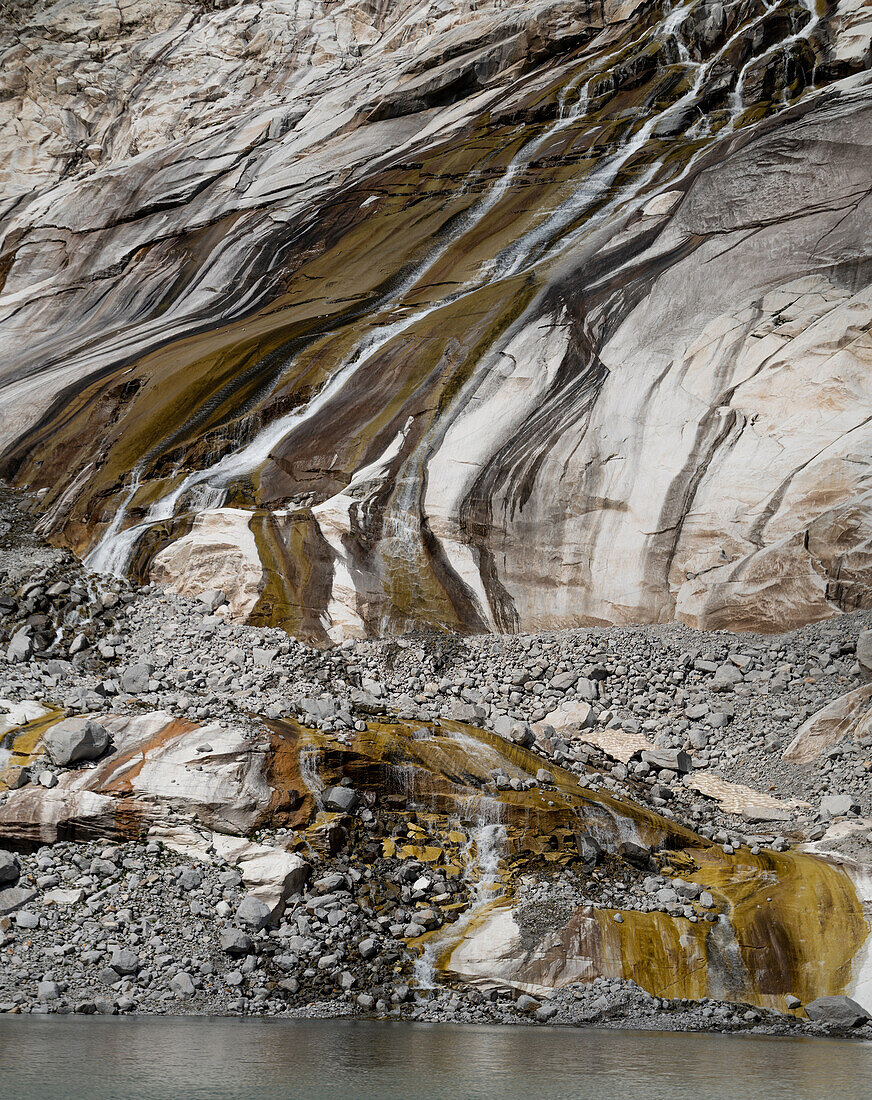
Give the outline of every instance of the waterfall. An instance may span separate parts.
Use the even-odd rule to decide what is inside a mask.
[[[85,566],[93,572],[121,575],[125,572],[138,536],[132,535],[136,528],[129,528],[122,532],[122,527],[130,506],[140,486],[143,471],[141,466],[137,464],[132,471],[129,487],[120,506],[116,510],[109,525],[97,545],[84,559]]]
[[[498,180],[439,236],[425,256],[371,306],[375,326],[336,367],[306,405],[277,418],[236,449],[205,468],[185,474],[170,491],[153,503],[141,522],[122,530],[127,511],[139,486],[143,470],[135,468],[126,497],[101,539],[85,560],[92,570],[124,574],[129,568],[139,539],[151,526],[172,519],[184,497],[194,511],[221,506],[232,481],[256,471],[278,445],[286,445],[296,431],[321,412],[346,385],[392,341],[434,313],[478,291],[492,281],[529,273],[539,264],[553,260],[627,203],[638,201],[663,165],[659,158],[608,198],[620,175],[666,121],[678,119],[696,102],[707,79],[730,48],[769,15],[775,5],[737,29],[708,61],[695,62],[679,33],[680,24],[694,5],[688,1],[673,8],[665,4],[661,20],[638,35],[636,46],[666,35],[676,43],[680,64],[694,74],[691,86],[677,101],[654,113],[609,154],[604,154],[571,194],[536,225],[481,266],[475,276],[441,299],[413,309],[399,321],[388,320],[408,295],[459,240],[479,226],[553,137],[587,117],[591,83],[628,49],[623,43],[569,80],[559,94],[555,121],[520,146]],[[820,20],[813,0],[802,0],[811,17],[803,28],[751,58],[741,70],[732,96],[730,119],[714,135],[701,118],[694,126],[697,138],[713,140],[732,131],[743,113],[743,83],[751,65],[809,35]],[[407,561],[413,560],[416,535],[396,512],[398,506],[407,508],[418,489],[418,477],[415,473],[386,520]],[[684,177],[707,146],[704,140],[677,178]],[[297,359],[293,357],[282,366],[279,381]],[[573,103],[569,98],[581,86]],[[584,224],[569,229],[582,218]]]
[[[318,765],[320,761],[321,751],[318,746],[310,744],[302,744],[299,749],[298,758],[300,774],[304,784],[312,795],[318,808],[322,807],[322,796],[325,786],[321,778]]]
[[[484,909],[498,898],[502,882],[499,864],[505,853],[506,829],[499,821],[502,813],[502,804],[495,800],[477,794],[474,799],[478,813],[473,824],[468,827],[468,839],[461,852],[464,870],[463,880],[469,887],[470,905],[457,921],[445,926],[429,938],[422,953],[416,961],[413,970],[414,983],[419,993],[433,989],[437,985],[436,967],[439,959],[448,949],[461,941],[466,931]],[[454,820],[454,827],[463,828],[463,818]]]
[[[810,15],[810,19],[801,30],[774,44],[760,54],[752,56],[739,71],[736,84],[730,97],[730,118],[722,133],[726,134],[734,131],[737,123],[744,112],[744,86],[747,75],[752,66],[769,56],[780,51],[784,51],[784,63],[786,67],[789,48],[797,41],[808,39],[821,20],[817,11],[816,0],[801,0]],[[765,13],[752,22],[751,27],[758,26],[777,6],[776,2],[766,5]],[[725,45],[729,45],[739,36],[737,31]],[[782,101],[785,106],[789,101],[785,87],[785,96]]]
[[[153,525],[172,518],[181,499],[197,486],[209,486],[213,494],[212,508],[218,506],[230,482],[257,469],[277,445],[287,442],[293,432],[317,415],[348,382],[390,342],[437,310],[480,288],[487,280],[487,272],[482,273],[458,291],[432,304],[418,308],[401,320],[379,327],[365,336],[306,405],[279,418],[260,430],[251,440],[208,467],[188,473],[172,491],[153,503],[142,521],[124,531],[120,530],[128,506],[139,485],[141,470],[134,470],[134,484],[109,528],[86,560],[91,569],[122,574],[127,570],[139,538]],[[400,306],[405,297],[460,238],[474,229],[504,196],[517,176],[529,163],[543,141],[575,119],[585,104],[580,101],[565,119],[560,119],[543,135],[528,142],[514,155],[500,179],[460,219],[460,223],[423,258],[399,284],[375,303],[371,312],[389,314]],[[282,374],[294,363],[293,358],[283,365]]]
[[[718,1000],[730,1000],[731,996],[741,995],[743,991],[753,987],[747,971],[733,928],[726,916],[721,913],[716,923],[711,926],[706,939],[708,995]]]

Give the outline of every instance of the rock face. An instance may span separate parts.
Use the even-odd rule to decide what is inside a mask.
[[[27,0],[3,21],[0,105],[0,470],[18,483],[45,489],[43,530],[103,570],[148,575],[190,594],[222,588],[233,614],[322,642],[419,625],[499,631],[677,619],[699,626],[776,631],[870,604],[870,299],[868,159],[872,133],[868,7],[851,0],[826,8],[794,0],[769,8],[742,0],[682,5],[469,2],[291,7],[280,0],[214,5]]]
[[[807,763],[819,756],[827,749],[838,744],[847,738],[857,740],[868,735],[872,726],[872,685],[863,685],[830,703],[808,719],[800,728],[795,737],[785,749],[783,755],[785,760],[800,763]]]
[[[59,838],[96,835],[135,836],[145,825],[161,822],[171,811],[190,814],[205,827],[232,834],[247,833],[276,814],[281,818],[298,795],[289,800],[287,785],[280,792],[274,785],[288,778],[281,747],[273,754],[271,733],[264,729],[260,737],[248,738],[243,731],[183,721],[161,712],[134,716],[99,716],[98,726],[113,737],[114,751],[94,768],[83,771],[70,768],[51,789],[32,784],[12,793],[0,808],[0,825],[3,835],[20,842],[37,841],[50,844]],[[277,879],[293,869],[274,868]],[[71,719],[56,728],[83,721]]]

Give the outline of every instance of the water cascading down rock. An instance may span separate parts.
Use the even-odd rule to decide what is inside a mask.
[[[327,26],[268,2],[190,16],[172,5],[125,8],[46,2],[20,11],[4,34],[32,35],[34,59],[11,81],[3,109],[40,120],[73,106],[106,141],[79,168],[70,168],[71,133],[32,148],[28,178],[14,157],[2,180],[9,201],[0,209],[2,472],[17,483],[44,489],[44,532],[85,554],[93,568],[148,576],[187,592],[223,587],[237,616],[278,625],[319,642],[419,625],[499,631],[677,619],[700,626],[779,630],[868,604],[868,346],[860,335],[868,325],[868,11],[859,3],[737,3],[462,5],[431,19],[413,2]],[[176,37],[184,66],[159,53],[142,80],[115,61]],[[75,69],[85,37],[105,60],[93,88],[54,73]],[[197,111],[206,59],[215,90]],[[242,56],[222,44],[249,40]]]

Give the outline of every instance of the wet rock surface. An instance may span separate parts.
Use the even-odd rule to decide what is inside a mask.
[[[587,625],[672,622],[776,634],[869,605],[870,429],[868,148],[872,131],[868,4],[804,0],[577,4],[564,0],[396,0],[389,4],[188,3],[161,0],[30,0],[5,5],[0,28],[0,473],[39,496],[42,530],[100,567],[197,597],[217,616],[278,627],[318,644],[425,628],[514,634]],[[10,658],[25,662],[47,633],[37,627],[5,640]],[[118,670],[122,690],[143,692],[153,673],[134,664]],[[739,673],[721,660],[711,683],[728,697]],[[62,660],[96,639],[69,626]]]
[[[275,630],[239,625],[215,613],[223,605],[90,576],[69,556],[21,573],[16,559],[42,547],[27,497],[2,491],[8,570],[0,580],[3,632],[35,629],[32,614],[60,623],[27,660],[0,658],[4,765],[0,789],[1,1006],[9,1012],[214,1013],[401,1016],[415,1019],[871,1035],[868,1023],[839,1010],[853,954],[869,932],[857,868],[872,867],[868,745],[848,727],[835,748],[801,765],[780,756],[808,718],[862,684],[855,640],[868,619],[861,613],[777,637],[699,633],[680,627],[588,630],[538,635],[466,638],[420,634],[317,651]],[[819,989],[804,984],[806,968],[738,973],[715,963],[711,945],[754,944],[754,918],[740,898],[759,874],[753,905],[765,905],[800,962],[823,936],[844,945],[845,960],[819,954],[830,974]],[[108,734],[99,756],[60,763],[45,750],[63,727]],[[62,583],[90,594],[76,609],[76,630],[91,640],[70,657],[54,590]],[[828,925],[805,921],[801,890],[829,891]],[[479,965],[480,943],[509,943],[503,971]],[[785,807],[775,824],[745,812],[754,798]],[[645,968],[649,927],[674,953]],[[709,961],[689,986],[690,958],[703,945]],[[821,996],[836,1005],[810,1020],[802,1007]],[[727,692],[714,678],[726,664],[738,671]],[[637,970],[615,973],[613,943]],[[697,789],[691,780],[708,775],[728,785]]]

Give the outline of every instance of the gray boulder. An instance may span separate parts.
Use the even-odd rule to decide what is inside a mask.
[[[31,655],[33,648],[32,641],[28,634],[22,630],[18,630],[12,637],[6,651],[6,655],[9,661],[14,662],[19,662],[27,660]]]
[[[349,889],[349,880],[346,875],[338,872],[333,872],[316,879],[312,884],[312,889],[316,892],[320,894],[332,893],[339,890],[345,890]]]
[[[137,694],[147,692],[150,678],[154,668],[146,662],[136,662],[125,669],[121,676],[121,686],[123,691],[129,694]]]
[[[252,941],[249,935],[241,929],[234,927],[230,927],[221,932],[220,941],[222,949],[228,954],[234,956],[239,956],[248,954],[252,948]]]
[[[53,763],[60,766],[68,766],[74,763],[96,759],[103,755],[109,745],[109,735],[105,729],[97,723],[85,718],[71,718],[56,724],[47,731],[43,739],[43,745]]]
[[[648,869],[652,863],[650,851],[646,848],[631,841],[625,841],[620,844],[618,848],[618,853],[621,858],[627,862],[641,869]]]
[[[129,949],[124,948],[120,948],[113,951],[110,961],[111,968],[119,975],[129,975],[137,973],[140,968],[140,962],[139,958],[135,952]]]
[[[535,735],[532,729],[524,724],[516,723],[511,726],[509,735],[510,739],[515,743],[525,748],[531,748],[535,743]]]
[[[201,593],[197,598],[199,602],[210,612],[214,612],[219,607],[227,602],[225,593],[217,589],[212,589]]]
[[[603,855],[603,851],[600,845],[595,838],[588,834],[582,833],[575,833],[575,840],[579,853],[586,867],[594,867],[599,863]]]
[[[325,790],[323,796],[323,801],[325,808],[342,813],[353,813],[359,804],[360,798],[358,794],[352,787],[333,786]]]
[[[6,850],[0,849],[0,886],[17,883],[20,873],[20,864],[16,855]]]
[[[719,692],[724,692],[731,691],[735,685],[743,680],[743,673],[733,664],[728,662],[721,665],[717,670],[708,685],[711,691]]]
[[[861,675],[864,679],[868,681],[872,680],[872,630],[867,629],[860,632],[857,639],[856,648],[856,657],[860,667]]]
[[[335,700],[307,697],[300,700],[299,707],[304,718],[313,721],[329,720],[334,716],[339,708],[339,704]]]
[[[271,917],[271,910],[264,902],[252,895],[246,895],[241,901],[237,908],[235,916],[237,921],[259,931],[269,924]]]
[[[592,679],[582,677],[577,681],[576,688],[576,692],[584,699],[590,702],[597,701],[598,695],[596,684]]]
[[[8,769],[5,774],[5,779],[6,785],[9,790],[17,790],[22,788],[30,782],[31,778],[30,768],[24,767],[13,767]]]
[[[12,886],[0,890],[0,916],[5,916],[14,912],[35,899],[38,891],[30,888],[18,886]]]
[[[171,979],[169,983],[170,988],[178,997],[189,997],[194,995],[195,991],[195,987],[191,976],[183,971],[178,971]]]
[[[811,1020],[847,1027],[861,1026],[872,1019],[867,1011],[853,999],[843,995],[816,998],[805,1006],[805,1011]]]
[[[853,797],[849,795],[831,795],[823,797],[820,804],[820,812],[822,816],[829,818],[835,818],[859,811],[859,805]]]
[[[202,883],[202,877],[195,869],[187,868],[182,871],[177,880],[179,887],[187,891],[193,890],[200,887]]]
[[[671,770],[684,775],[692,770],[692,759],[684,749],[659,748],[648,751],[643,751],[641,755],[643,761],[653,768]]]
[[[280,651],[276,648],[255,647],[252,652],[253,659],[255,666],[268,667],[272,665],[278,657]]]
[[[237,646],[232,648],[227,652],[226,659],[227,664],[240,668],[244,668],[246,654],[242,648]]]

